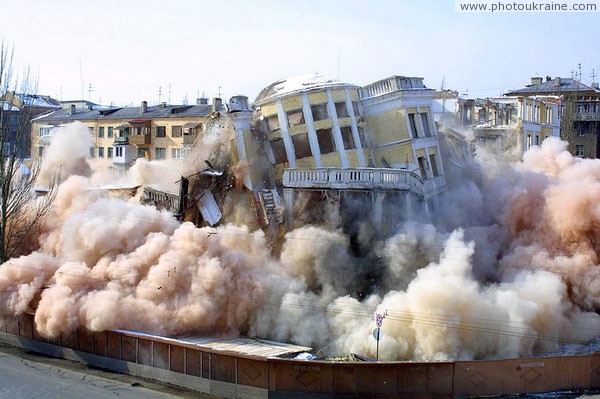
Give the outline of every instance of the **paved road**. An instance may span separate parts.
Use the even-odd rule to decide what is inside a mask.
[[[208,398],[214,397],[167,386],[125,375],[88,368],[84,365],[66,360],[47,357],[31,353],[24,350],[0,345],[0,399],[47,399],[51,398],[72,399],[86,398],[90,399],[103,398],[135,399]]]

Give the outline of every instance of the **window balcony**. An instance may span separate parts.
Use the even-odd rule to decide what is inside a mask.
[[[356,190],[407,190],[425,198],[429,198],[439,194],[445,190],[446,185],[444,176],[438,176],[432,179],[424,180],[416,173],[404,170],[381,168],[334,168],[300,169],[284,169],[283,178],[283,187],[296,188],[343,189]]]
[[[186,145],[190,145],[194,144],[195,141],[197,136],[194,134],[184,134],[183,137],[183,144]]]
[[[574,116],[573,120],[576,121],[600,121],[600,113],[575,113]]]
[[[137,135],[139,134],[128,135],[129,140],[129,144],[136,145],[150,145],[151,143],[151,135],[149,134],[143,134]]]

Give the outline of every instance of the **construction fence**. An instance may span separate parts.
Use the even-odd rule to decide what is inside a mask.
[[[119,331],[92,332],[84,329],[52,339],[44,338],[37,333],[32,315],[24,315],[18,318],[6,317],[1,318],[0,340],[15,343],[28,348],[132,374],[160,380],[222,397],[261,398],[442,398],[569,391],[595,390],[600,388],[600,354],[479,361],[432,362],[340,362],[308,361],[245,355],[199,347],[193,344],[177,343],[165,338]]]

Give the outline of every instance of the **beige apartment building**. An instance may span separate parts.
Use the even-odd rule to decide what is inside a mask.
[[[88,128],[94,144],[90,149],[90,156],[111,159],[116,166],[127,167],[140,157],[150,160],[182,160],[190,149],[203,125],[211,114],[222,110],[221,99],[216,99],[210,106],[205,99],[200,99],[196,105],[169,105],[165,103],[149,107],[144,100],[139,107],[108,108],[90,107],[82,110],[73,105],[66,109],[61,109],[33,120],[31,134],[32,158],[36,159],[42,157],[45,149],[50,143],[56,128],[78,121]]]

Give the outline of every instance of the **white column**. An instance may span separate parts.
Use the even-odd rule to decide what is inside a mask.
[[[405,121],[409,138],[413,139],[418,138],[418,136],[417,132],[412,132],[411,129],[410,121],[408,116],[408,112],[405,108],[404,110],[404,113]]]
[[[289,230],[292,228],[293,214],[294,204],[295,200],[295,196],[294,189],[288,188],[284,188],[283,193],[285,206],[286,218],[286,224]]]
[[[327,91],[328,102],[327,103],[327,107],[329,115],[332,121],[332,131],[335,144],[340,156],[342,167],[348,168],[349,164],[345,150],[343,145],[343,141],[335,107],[335,104],[333,98],[332,92],[329,88]]]
[[[348,88],[345,89],[346,101],[346,107],[347,111],[350,116],[351,120],[351,127],[353,138],[355,143],[358,156],[359,164],[362,167],[366,167],[367,165],[364,155],[364,153],[358,130],[356,115],[354,113],[354,109],[352,105],[351,97]]]
[[[288,159],[289,166],[292,168],[295,168],[295,153],[293,143],[288,131],[288,125],[287,116],[283,108],[281,100],[276,101],[279,122],[280,124],[280,129],[282,133],[282,137]]]
[[[305,92],[301,95],[302,101],[302,108],[306,125],[308,129],[308,133],[309,143],[314,160],[316,168],[322,167],[321,156],[320,149],[316,132],[314,126],[314,122],[308,96]]]
[[[415,116],[417,128],[421,131],[424,137],[427,137],[425,133],[425,130],[422,121],[420,109],[421,108],[417,107],[417,112]]]
[[[234,126],[234,130],[236,138],[236,145],[239,159],[248,166],[249,166],[244,137],[244,131],[250,131],[250,124],[251,112],[247,111],[243,112],[232,113],[231,116]],[[243,176],[245,185],[248,189],[253,190],[249,172],[249,168],[244,168]]]

